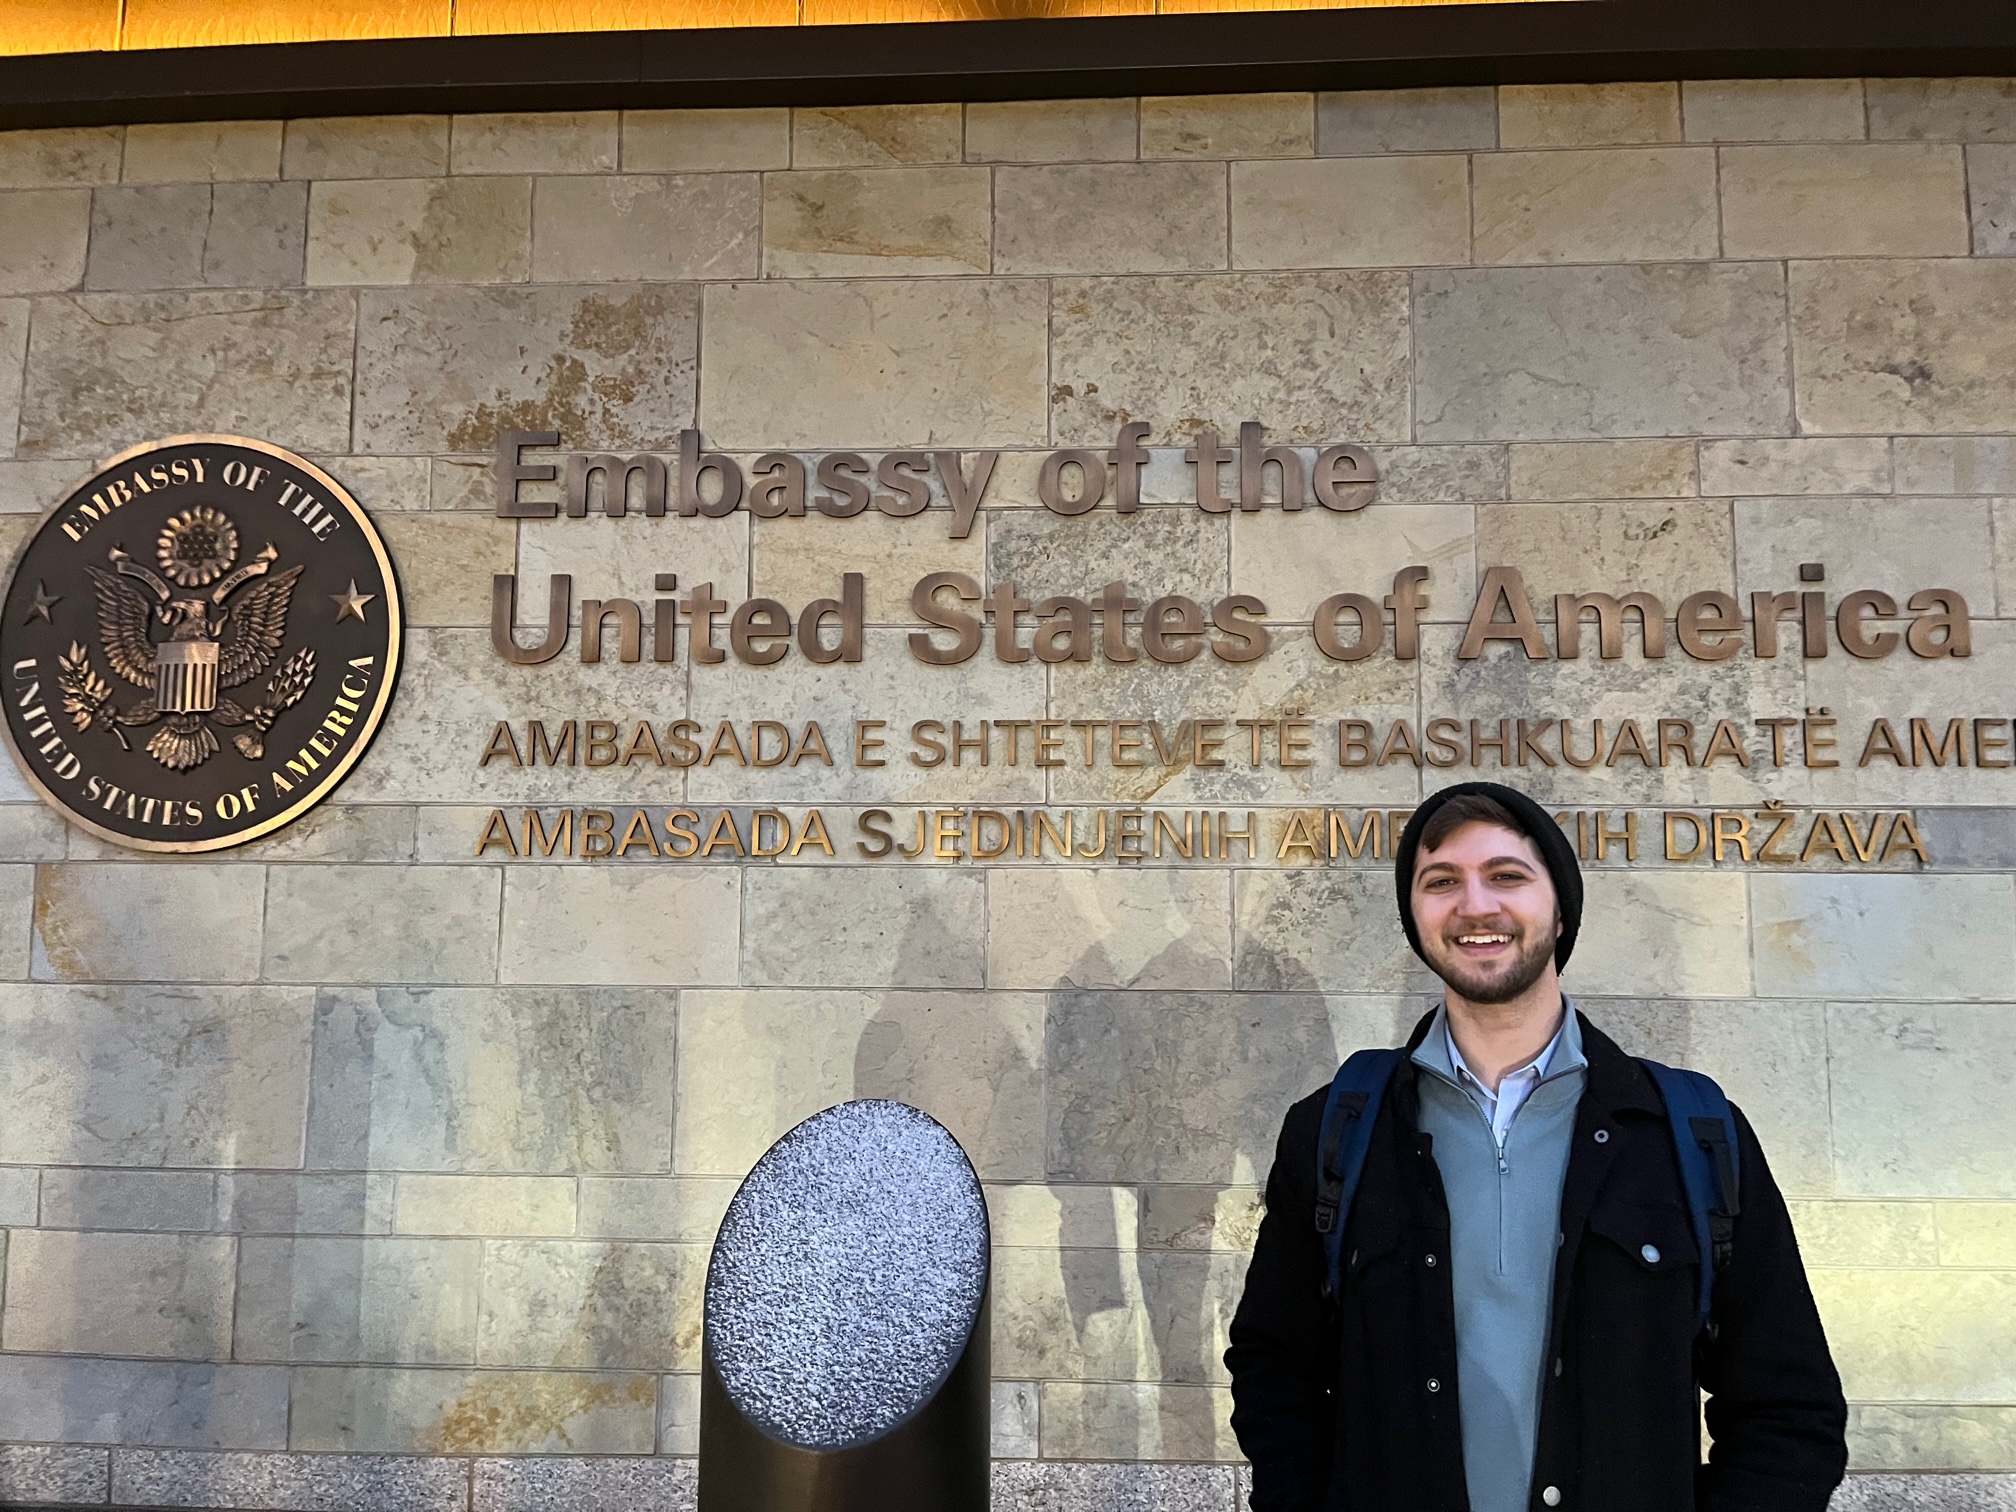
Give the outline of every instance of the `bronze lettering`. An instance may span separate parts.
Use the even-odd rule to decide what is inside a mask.
[[[552,660],[564,649],[569,633],[571,614],[571,575],[555,574],[549,578],[549,603],[546,627],[540,644],[531,648],[522,647],[515,641],[516,574],[493,575],[491,634],[493,649],[507,661],[520,665],[536,665]]]
[[[560,440],[558,432],[507,430],[498,435],[495,468],[498,491],[496,513],[499,518],[554,518],[558,512],[558,503],[527,501],[520,498],[518,485],[522,482],[551,482],[559,476],[554,464],[527,464],[521,461],[525,449],[558,447]]]
[[[908,637],[909,648],[914,658],[928,665],[954,665],[970,659],[979,649],[982,636],[982,622],[976,616],[940,605],[935,597],[940,590],[949,589],[963,602],[977,602],[981,597],[979,585],[969,574],[947,571],[930,574],[918,581],[911,594],[912,613],[928,624],[955,632],[955,640],[950,647],[938,647],[928,631],[911,632]]]

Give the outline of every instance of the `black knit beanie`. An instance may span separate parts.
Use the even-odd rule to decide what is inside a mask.
[[[1561,929],[1555,952],[1556,970],[1565,968],[1578,934],[1583,904],[1583,885],[1574,845],[1549,813],[1532,799],[1508,786],[1487,782],[1469,782],[1442,789],[1425,800],[1408,821],[1395,848],[1395,875],[1400,918],[1411,948],[1426,961],[1411,907],[1411,885],[1422,833],[1436,811],[1458,795],[1473,794],[1493,799],[1509,813],[1519,831],[1534,843],[1551,877],[1557,895]]]

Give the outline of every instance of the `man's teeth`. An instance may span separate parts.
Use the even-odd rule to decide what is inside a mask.
[[[1491,933],[1489,934],[1466,934],[1457,936],[1457,942],[1462,945],[1484,945],[1509,943],[1511,938],[1508,934]]]

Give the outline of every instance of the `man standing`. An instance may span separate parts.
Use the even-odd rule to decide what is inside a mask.
[[[1558,983],[1581,923],[1582,885],[1574,850],[1546,812],[1521,793],[1473,782],[1438,792],[1417,810],[1395,849],[1400,916],[1411,945],[1444,983],[1443,1002],[1393,1058],[1370,1114],[1339,1243],[1326,1251],[1318,1200],[1336,1201],[1336,1135],[1325,1138],[1326,1091],[1289,1109],[1266,1190],[1266,1211],[1227,1349],[1237,1437],[1252,1466],[1255,1512],[1822,1512],[1845,1470],[1845,1405],[1783,1202],[1750,1125],[1733,1113],[1733,1219],[1704,1244],[1660,1077],[1624,1053],[1577,1011]],[[1705,1390],[1712,1451],[1700,1464],[1700,1393]],[[1326,1144],[1328,1194],[1319,1193],[1319,1140]]]

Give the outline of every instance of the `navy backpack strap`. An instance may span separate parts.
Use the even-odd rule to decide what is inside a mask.
[[[1709,1318],[1715,1274],[1729,1261],[1736,1218],[1740,1215],[1740,1150],[1734,1113],[1723,1090],[1707,1075],[1641,1058],[1640,1063],[1658,1084],[1666,1105],[1700,1254],[1699,1324],[1706,1326]]]
[[[1405,1052],[1398,1049],[1368,1049],[1354,1052],[1339,1068],[1328,1089],[1318,1143],[1315,1225],[1323,1241],[1326,1262],[1323,1292],[1326,1301],[1335,1303],[1341,1284],[1343,1234],[1359,1183],[1383,1094]]]

